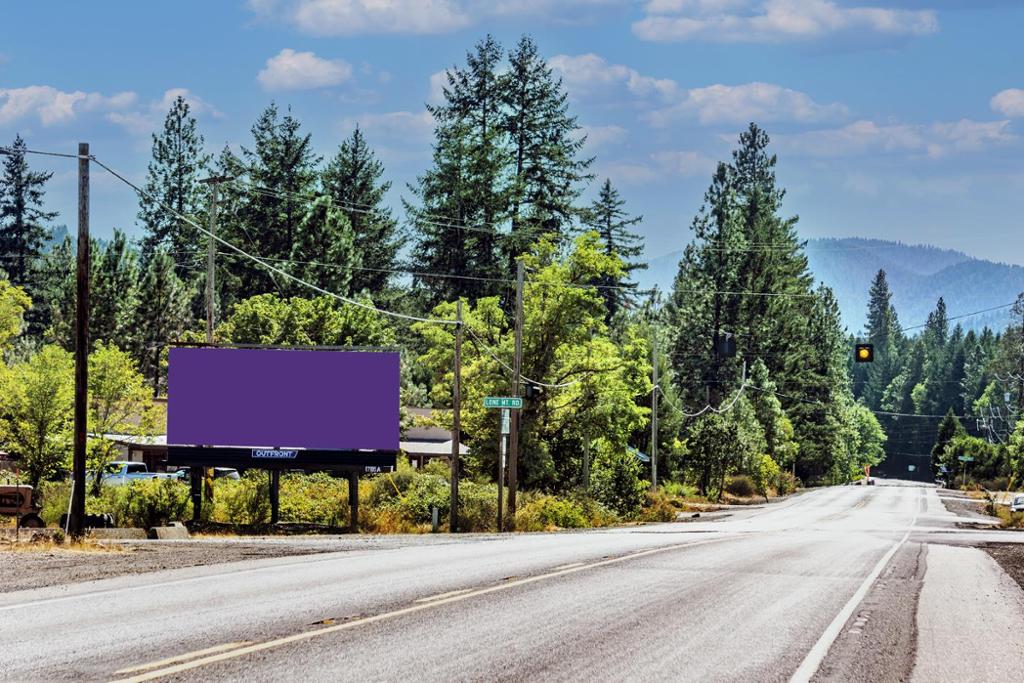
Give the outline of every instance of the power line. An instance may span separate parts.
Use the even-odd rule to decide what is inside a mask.
[[[276,273],[296,283],[346,303],[392,317],[431,324],[455,325],[457,321],[425,318],[385,310],[329,291],[295,276],[260,259],[218,236],[185,215],[181,214],[154,197],[148,197],[162,208],[216,241],[243,256],[252,260],[272,273]],[[113,176],[133,189],[140,197],[147,198],[146,192],[117,172],[93,156],[89,156],[91,160]]]

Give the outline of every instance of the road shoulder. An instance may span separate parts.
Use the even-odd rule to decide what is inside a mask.
[[[1024,674],[1024,592],[986,552],[976,548],[929,545],[928,566],[917,609],[918,643],[912,681],[975,681],[1022,680]]]
[[[812,680],[817,681],[905,681],[909,679],[913,666],[917,633],[914,617],[926,567],[924,544],[906,543],[895,555],[843,628]]]

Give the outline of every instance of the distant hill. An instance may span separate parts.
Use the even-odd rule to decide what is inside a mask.
[[[976,259],[960,252],[926,245],[908,245],[897,242],[856,238],[808,240],[807,251],[810,266],[816,278],[833,289],[838,300],[845,325],[852,332],[863,330],[869,290],[874,275],[880,268],[886,271],[901,325],[914,326],[924,323],[939,297],[944,296],[949,314],[953,316],[1012,302],[1024,288],[1024,267]],[[674,252],[651,260],[647,271],[638,271],[637,276],[642,287],[658,286],[662,291],[670,291],[682,252]],[[966,329],[980,329],[985,326],[1004,328],[1009,319],[1008,309],[959,320]]]

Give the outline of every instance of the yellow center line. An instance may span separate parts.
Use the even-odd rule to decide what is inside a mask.
[[[275,639],[211,655],[140,674],[129,678],[118,679],[110,683],[140,683],[198,668],[204,666],[346,630],[395,618],[516,587],[563,576],[581,571],[610,565],[642,557],[720,541],[729,537],[722,537],[672,545],[635,552],[630,554],[578,566],[559,569],[551,572],[444,597],[439,596],[428,602],[419,602],[404,608]]]
[[[240,642],[227,643],[147,663],[119,670],[114,673],[120,675],[161,667],[202,656],[218,653],[252,644],[251,641],[238,641]]]

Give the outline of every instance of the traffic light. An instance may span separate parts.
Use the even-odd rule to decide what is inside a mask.
[[[538,398],[543,392],[543,388],[533,383],[527,382],[525,385],[525,398],[530,399]]]
[[[874,348],[872,344],[857,344],[855,347],[855,362],[860,363],[871,363],[874,359]]]

